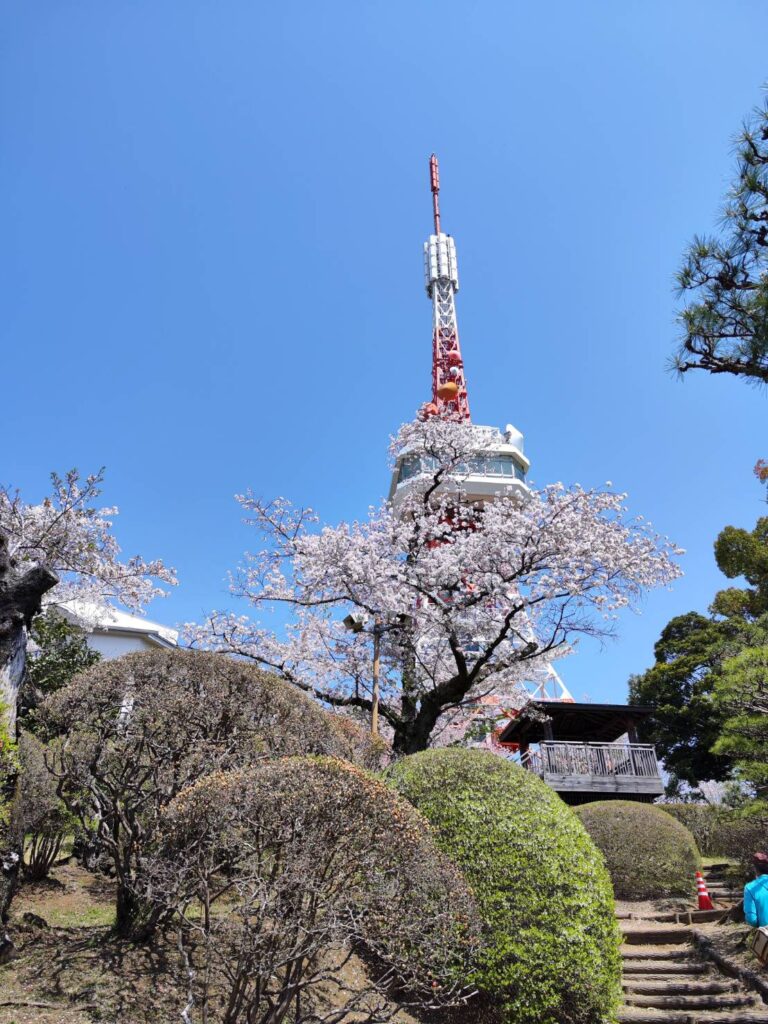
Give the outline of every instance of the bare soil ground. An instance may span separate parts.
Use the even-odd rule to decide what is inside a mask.
[[[697,926],[697,930],[707,937],[717,952],[731,963],[740,967],[763,974],[768,983],[768,968],[762,968],[749,947],[749,941],[754,929],[743,922],[724,925],[703,925]]]
[[[75,864],[59,865],[46,882],[23,886],[13,902],[10,925],[18,955],[0,967],[0,1024],[164,1024],[178,1021],[187,999],[173,936],[159,936],[150,943],[137,945],[116,939],[110,932],[114,919],[114,885],[108,878],[90,873]],[[363,975],[362,963],[353,959],[348,966],[345,982],[351,986]],[[414,1018],[401,1010],[393,1019],[393,1024],[416,1024]],[[47,923],[45,928],[24,915],[34,915]]]
[[[0,967],[0,1024],[89,1024],[93,1021],[119,1021],[132,1024],[177,1020],[184,1000],[169,963],[174,948],[162,941],[138,947],[115,939],[109,934],[113,919],[113,887],[109,879],[88,873],[74,864],[57,867],[51,880],[23,887],[12,905],[11,928],[19,952],[11,962]],[[40,927],[23,919],[28,913],[43,919],[49,927]]]

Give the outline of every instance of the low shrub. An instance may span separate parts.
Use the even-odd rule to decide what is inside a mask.
[[[246,663],[218,654],[194,651],[164,650],[132,654],[94,665],[45,700],[40,709],[41,725],[57,739],[52,742],[52,763],[58,777],[61,794],[86,831],[97,829],[96,847],[110,859],[117,881],[117,929],[122,934],[144,937],[156,924],[135,901],[136,880],[142,869],[142,861],[154,837],[160,812],[181,790],[211,772],[243,767],[262,759],[302,753],[338,754],[341,741],[330,717],[320,706],[293,686]]]
[[[388,760],[391,750],[389,744],[380,737],[372,735],[369,727],[348,715],[333,712],[330,716],[332,726],[336,736],[336,755],[360,767],[370,771],[380,770]]]
[[[11,827],[19,849],[23,851],[22,872],[27,881],[36,881],[46,878],[58,858],[65,839],[77,827],[77,819],[69,812],[56,792],[56,781],[46,766],[44,744],[32,733],[22,733],[18,744],[19,774],[16,790],[11,805]]]
[[[764,807],[760,808],[756,807],[733,814],[722,826],[718,834],[718,846],[717,855],[739,862],[741,878],[745,882],[754,878],[752,862],[753,854],[758,851],[768,852],[768,816]]]
[[[619,940],[610,881],[600,855],[578,819],[539,778],[489,752],[445,747],[408,756],[387,770],[387,781],[427,817],[435,829],[438,846],[460,866],[476,897],[484,923],[485,944],[472,980],[500,1010],[502,1020],[513,1024],[590,1024],[610,1017],[617,1005],[620,975]]]
[[[631,899],[655,898],[672,895],[690,895],[694,887],[694,874],[701,864],[700,855],[693,837],[687,828],[659,806],[620,800],[608,800],[585,804],[577,809],[578,814],[596,845],[602,852],[612,880],[616,896]]]
[[[720,847],[729,823],[735,816],[733,811],[718,805],[702,803],[664,803],[656,806],[671,815],[690,831],[701,854],[705,856],[726,856]]]
[[[406,1006],[440,1009],[463,1002],[480,928],[474,901],[458,870],[435,846],[428,823],[402,799],[367,773],[339,759],[308,757],[265,762],[241,771],[214,774],[181,793],[165,811],[161,830],[164,838],[147,877],[152,897],[178,913],[180,950],[189,967],[190,1002],[205,1020],[211,1012],[225,1024],[249,1020],[269,1024],[357,1020],[373,1023],[392,1019],[387,995],[394,987]],[[350,977],[349,956],[362,948],[371,969]]]
[[[755,851],[768,851],[768,811],[756,801],[739,809],[707,804],[663,804],[661,808],[689,828],[702,854],[711,857],[717,857],[738,862],[741,875],[745,881],[752,877],[752,856]]]

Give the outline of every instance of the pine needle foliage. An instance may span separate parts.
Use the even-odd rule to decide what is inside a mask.
[[[768,382],[768,104],[767,100],[746,120],[736,140],[737,165],[735,178],[726,199],[720,233],[716,236],[696,236],[685,254],[677,279],[678,289],[687,302],[677,318],[683,331],[680,346],[673,363],[680,374],[699,368],[713,374],[732,374],[760,384]]]
[[[726,715],[721,734],[714,747],[715,752],[728,755],[734,759],[740,778],[755,786],[758,795],[765,799],[768,795],[768,645],[747,649],[725,662],[714,691],[714,704]]]

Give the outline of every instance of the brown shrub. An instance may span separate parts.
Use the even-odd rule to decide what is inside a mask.
[[[26,732],[21,735],[18,746],[19,774],[15,793],[11,805],[11,827],[18,847],[23,853],[21,871],[28,881],[46,878],[58,857],[65,839],[74,829],[77,821],[68,811],[56,792],[56,780],[46,766],[44,744],[32,734]]]
[[[724,855],[724,851],[719,849],[724,828],[734,816],[734,811],[711,804],[683,803],[665,803],[658,806],[664,811],[671,815],[690,831],[701,853],[706,856]]]
[[[768,817],[764,808],[756,813],[746,813],[734,814],[721,823],[717,838],[718,854],[739,863],[742,880],[746,882],[754,877],[752,858],[756,851],[768,852]]]
[[[59,793],[87,828],[95,821],[100,844],[111,860],[118,881],[117,926],[121,933],[144,932],[155,924],[136,903],[136,880],[156,831],[159,812],[183,789],[209,773],[251,764],[260,759],[307,752],[336,753],[339,740],[328,715],[314,702],[292,686],[245,663],[214,653],[167,650],[133,654],[95,665],[45,701],[40,715],[51,733],[60,737],[52,746],[51,762],[59,780]]]
[[[229,773],[215,773],[179,795],[162,816],[165,841],[148,876],[152,896],[177,912],[181,921],[179,943],[189,970],[188,1014],[195,1004],[204,1015],[211,1011],[226,1024],[248,1019],[265,1024],[342,1021],[349,1015],[371,1024],[392,1017],[388,995],[395,986],[404,1005],[444,1007],[463,1001],[462,980],[469,972],[479,930],[473,900],[458,871],[434,845],[429,825],[413,808],[378,781],[346,762],[328,758],[290,758]],[[350,989],[345,968],[353,951],[362,949],[372,967],[365,979]],[[192,971],[190,951],[194,946],[196,970]]]
[[[671,814],[691,831],[701,852],[707,856],[721,857],[739,862],[741,874],[745,881],[752,877],[752,854],[759,850],[768,851],[768,813],[756,804],[738,810],[716,805],[700,804],[663,804],[663,810]]]
[[[391,749],[388,743],[380,737],[374,737],[367,726],[347,715],[336,713],[330,716],[333,729],[336,735],[336,754],[358,766],[370,771],[376,771],[382,769],[391,755]]]

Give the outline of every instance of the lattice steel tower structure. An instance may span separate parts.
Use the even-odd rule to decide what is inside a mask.
[[[437,413],[449,412],[468,422],[471,418],[462,356],[460,348],[455,303],[455,295],[459,288],[456,249],[454,239],[441,231],[439,200],[439,169],[436,154],[430,156],[430,185],[433,203],[434,232],[424,244],[425,287],[433,305],[432,405]]]
[[[421,416],[449,415],[467,422],[471,421],[467,384],[459,337],[455,299],[459,286],[456,246],[453,238],[442,231],[439,201],[440,183],[437,157],[432,153],[429,165],[433,211],[434,231],[424,244],[425,289],[432,304],[432,399],[422,407]],[[497,428],[477,425],[473,427],[482,443],[478,443],[478,458],[471,459],[460,485],[462,501],[479,504],[492,500],[501,491],[527,495],[526,475],[530,464],[523,451],[523,434],[508,423],[503,432]],[[395,506],[408,491],[422,468],[407,452],[401,455],[395,467],[389,497]]]

